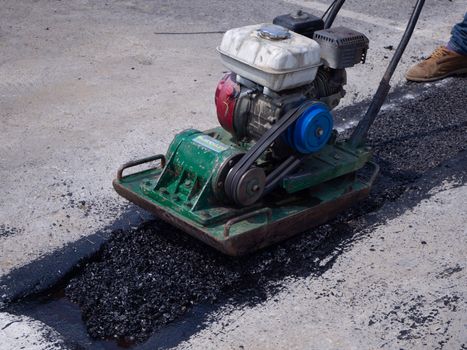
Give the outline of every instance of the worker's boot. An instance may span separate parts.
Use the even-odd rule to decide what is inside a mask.
[[[445,47],[439,47],[426,59],[410,68],[406,74],[406,79],[411,81],[424,82],[438,80],[453,75],[467,73],[467,55],[462,55],[450,50]]]

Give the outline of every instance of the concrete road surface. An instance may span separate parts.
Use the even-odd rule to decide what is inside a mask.
[[[92,234],[104,232],[120,217],[125,221],[127,202],[117,196],[110,184],[119,165],[130,159],[164,152],[175,133],[190,127],[204,129],[216,125],[213,101],[214,89],[223,71],[216,49],[222,35],[217,33],[194,35],[188,33],[203,31],[221,31],[237,26],[271,21],[274,16],[302,8],[320,16],[330,1],[224,1],[218,0],[180,1],[57,1],[47,0],[29,1],[1,0],[0,5],[0,176],[0,304],[15,294],[11,290],[11,273],[22,267],[33,265],[39,259],[81,239],[96,245]],[[261,340],[267,339],[270,348],[285,348],[292,343],[297,348],[308,348],[307,340],[321,336],[320,349],[334,348],[366,347],[362,342],[351,343],[350,339],[360,332],[349,324],[341,324],[339,335],[327,333],[325,329],[329,322],[339,322],[339,315],[358,318],[366,312],[366,300],[384,299],[375,317],[392,313],[391,285],[385,295],[374,295],[369,291],[358,291],[357,281],[333,284],[338,277],[357,273],[365,264],[346,264],[359,255],[378,269],[367,283],[382,284],[388,276],[403,272],[406,289],[449,288],[442,278],[439,285],[420,286],[417,279],[429,272],[426,266],[404,266],[404,257],[418,239],[417,231],[432,232],[433,240],[442,228],[450,234],[444,237],[464,244],[446,245],[424,264],[436,264],[437,274],[450,267],[433,258],[451,254],[465,258],[465,187],[450,189],[447,183],[426,203],[375,230],[370,240],[357,243],[347,257],[343,257],[334,270],[317,281],[326,290],[333,288],[344,297],[340,300],[329,294],[320,300],[330,307],[310,318],[304,317],[317,301],[305,294],[307,281],[289,281],[280,307],[273,300],[248,310],[233,310],[231,316],[220,316],[218,321],[182,346],[203,348],[208,340],[221,349],[225,343],[258,348]],[[373,92],[393,52],[389,47],[398,44],[413,1],[391,1],[349,0],[336,23],[364,32],[370,39],[370,49],[366,64],[349,69],[347,92],[341,106],[350,105],[368,98]],[[394,77],[393,86],[404,84],[403,73],[408,67],[448,39],[451,26],[462,18],[465,8],[464,0],[427,1],[414,35]],[[61,346],[58,333],[38,331],[38,322],[3,313],[0,318],[0,348],[43,349]],[[388,235],[408,225],[407,244],[389,239],[384,242],[397,259],[388,262],[388,256],[368,251],[368,246],[384,244],[377,238],[383,234]],[[448,311],[442,316],[458,324],[466,324],[465,307]],[[60,277],[66,270],[59,263],[48,270],[39,270],[28,282],[53,274]],[[368,335],[368,349],[377,345],[378,329]],[[219,333],[219,324],[229,317],[231,327]],[[445,346],[453,349],[463,341],[448,339]],[[68,257],[73,261],[78,260],[83,252],[75,250]],[[343,310],[342,303],[353,301],[352,307]],[[408,302],[407,307],[417,306],[417,300]],[[279,330],[273,335],[266,331],[272,328]],[[35,287],[27,282],[22,290]],[[425,217],[440,218],[428,222]],[[467,333],[459,331],[459,340]],[[28,341],[21,334],[32,335]],[[287,315],[288,308],[297,311]]]

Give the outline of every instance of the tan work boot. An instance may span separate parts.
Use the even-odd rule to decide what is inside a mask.
[[[437,80],[453,75],[467,73],[467,56],[461,55],[444,47],[439,47],[426,59],[410,68],[406,74],[406,79],[412,81],[421,82],[425,82]]]

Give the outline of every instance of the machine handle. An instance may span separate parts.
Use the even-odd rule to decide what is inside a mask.
[[[162,168],[165,167],[166,159],[164,155],[162,154],[159,154],[152,156],[132,161],[130,161],[124,164],[118,169],[117,174],[117,178],[119,181],[122,180],[123,176],[123,171],[128,168],[143,164],[149,162],[159,160],[161,161],[161,165],[160,165]]]
[[[249,218],[257,216],[257,215],[266,214],[267,218],[267,224],[269,224],[272,219],[272,210],[269,208],[263,208],[258,210],[251,212],[245,214],[231,219],[224,225],[224,230],[223,234],[225,238],[229,238],[230,230],[231,226],[238,222],[243,221]]]
[[[332,25],[338,13],[345,2],[345,0],[335,0],[330,6],[323,16],[327,15],[326,19],[324,23],[324,29],[329,29]]]
[[[365,141],[369,130],[376,118],[390,90],[390,80],[411,37],[417,23],[419,17],[424,5],[425,0],[417,0],[410,18],[401,40],[388,66],[364,117],[360,121],[350,137],[350,145],[354,147],[361,146]]]

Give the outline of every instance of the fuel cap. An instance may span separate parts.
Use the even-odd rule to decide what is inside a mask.
[[[304,12],[301,9],[294,13],[291,13],[290,16],[295,19],[300,19],[305,20],[303,19],[308,19],[309,17],[308,13]]]
[[[266,25],[257,30],[259,36],[265,39],[272,40],[284,40],[290,38],[290,34],[289,30],[283,27],[278,25],[270,24],[271,25]]]

